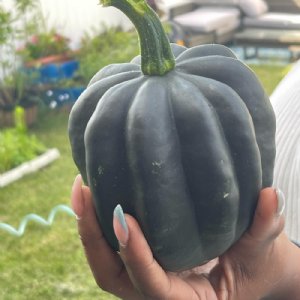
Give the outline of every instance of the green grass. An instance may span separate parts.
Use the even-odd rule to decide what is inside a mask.
[[[42,227],[33,223],[28,226],[24,236],[20,238],[13,237],[0,230],[0,299],[6,300],[65,299],[116,299],[101,291],[96,285],[86,262],[77,233],[75,219],[59,212],[52,227]],[[35,174],[27,176],[23,179],[5,188],[0,190],[0,221],[5,222],[17,227],[22,217],[30,213],[36,213],[46,218],[53,207],[59,204],[69,204],[70,191],[73,180],[77,172],[72,160],[66,132],[68,114],[62,113],[50,113],[42,118],[33,131],[47,147],[57,147],[62,155],[55,163]]]
[[[23,237],[17,238],[9,235],[3,231],[0,231],[0,299],[6,300],[65,299],[117,299],[100,290],[95,283],[85,259],[78,236],[74,218],[63,214],[58,214],[54,224],[51,228],[30,223]],[[64,112],[52,112],[43,116],[32,131],[48,148],[57,147],[61,154],[61,158],[46,168],[0,190],[0,222],[5,222],[17,227],[23,216],[30,213],[36,213],[46,218],[50,210],[58,204],[69,204],[71,186],[77,171],[72,160],[67,134],[67,126],[68,114]],[[257,67],[252,66],[269,94],[275,87],[286,72],[286,68],[280,67],[263,66]]]
[[[291,65],[282,66],[278,65],[250,65],[251,69],[255,72],[263,85],[268,95],[272,95],[271,94],[274,89],[278,84],[283,77],[287,74],[291,67]]]

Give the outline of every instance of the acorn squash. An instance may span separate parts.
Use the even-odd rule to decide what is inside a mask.
[[[156,259],[167,270],[174,271],[185,270],[204,263],[224,253],[245,231],[251,223],[261,188],[272,185],[275,153],[275,118],[271,104],[255,74],[226,47],[221,45],[203,45],[191,48],[170,44],[157,16],[143,0],[103,0],[103,4],[117,7],[131,19],[139,34],[141,54],[128,63],[108,65],[96,74],[71,111],[69,122],[69,134],[74,160],[84,179],[91,189],[99,222],[106,238],[113,249],[118,250],[118,245],[112,226],[113,211],[117,204],[121,204],[124,211],[135,217],[139,223]]]

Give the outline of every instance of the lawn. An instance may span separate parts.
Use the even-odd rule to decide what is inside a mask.
[[[76,222],[74,218],[59,212],[52,227],[44,227],[31,223],[22,237],[18,238],[8,235],[5,231],[0,231],[0,299],[6,300],[67,299],[117,299],[99,289],[95,283],[86,262],[81,247],[76,228]],[[61,154],[61,158],[48,167],[9,186],[0,190],[0,222],[5,222],[17,227],[23,216],[30,213],[36,213],[46,218],[53,207],[59,204],[69,204],[70,191],[73,180],[77,172],[72,160],[67,135],[67,127],[68,113],[53,111],[40,117],[39,121],[31,131],[49,147],[57,147]],[[252,67],[262,81],[267,92],[269,95],[287,71],[287,67],[263,66]]]
[[[31,299],[116,299],[98,289],[88,268],[82,251],[77,232],[75,218],[59,212],[52,227],[42,227],[31,222],[22,238],[10,236],[4,232],[0,232],[0,299],[8,300]],[[5,222],[17,227],[22,217],[27,214],[32,212],[47,218],[51,208],[59,204],[69,204],[70,191],[73,180],[77,172],[70,155],[70,149],[66,133],[68,114],[64,112],[53,112],[43,117],[32,131],[49,147],[58,147],[62,157],[50,166],[35,174],[29,176],[5,188],[0,190],[0,221]]]

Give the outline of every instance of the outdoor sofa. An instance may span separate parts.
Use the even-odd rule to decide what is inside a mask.
[[[207,1],[182,2],[168,9],[168,17],[169,21],[173,26],[177,32],[176,40],[182,40],[185,45],[190,47],[198,44],[211,43],[226,43],[232,40],[234,34],[240,26],[241,22],[241,12],[237,4],[239,0],[231,0],[211,1],[207,0]]]
[[[236,44],[243,47],[244,51],[244,56],[247,58],[259,56],[260,49],[265,48],[283,48],[289,50],[289,58],[291,61],[299,59],[300,55],[300,4],[299,6],[294,2],[290,0],[286,0],[286,2],[280,4],[277,0],[239,0],[241,4],[239,4],[242,14],[241,26],[239,32],[234,35],[234,40]],[[254,48],[255,52],[249,55],[247,50],[250,48]]]
[[[271,29],[288,30],[300,30],[300,7],[294,6],[292,11],[292,6],[288,11],[288,0],[286,9],[284,9],[284,6],[281,6],[282,11],[271,11],[270,8],[272,8],[272,1],[260,0],[240,0],[240,6],[243,13],[242,22],[242,27],[245,28]]]
[[[269,8],[274,9],[274,0],[199,0],[183,1],[183,0],[167,9],[168,19],[177,33],[175,40],[182,39],[185,45],[190,46],[207,43],[225,43],[233,41],[236,33],[241,31],[250,29],[254,35],[258,32],[266,30],[266,34],[262,35],[261,39],[265,39],[268,34],[268,30],[276,30],[272,36],[272,42],[274,41],[280,45],[282,39],[286,34],[286,30],[300,31],[300,8],[295,5],[291,7],[291,0],[286,1],[286,8],[281,3],[280,8],[285,12],[270,11]],[[300,40],[295,31],[295,37],[289,38],[289,42],[284,44],[284,46],[291,44]],[[289,36],[293,33],[289,31]],[[257,35],[258,40],[260,35]]]

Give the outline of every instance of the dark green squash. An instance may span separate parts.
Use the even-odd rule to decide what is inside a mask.
[[[275,117],[269,100],[254,73],[227,48],[220,45],[202,45],[190,49],[170,44],[155,13],[141,0],[105,0],[103,4],[118,7],[132,20],[139,34],[141,49],[141,57],[134,58],[132,62],[107,66],[96,74],[71,111],[69,123],[69,134],[74,159],[85,181],[91,188],[99,222],[106,238],[113,249],[118,250],[118,244],[113,231],[112,223],[113,211],[117,204],[121,204],[125,212],[130,214],[137,219],[158,262],[167,270],[176,271],[187,269],[203,263],[224,253],[245,231],[251,223],[261,188],[272,185],[273,170],[275,154]]]

